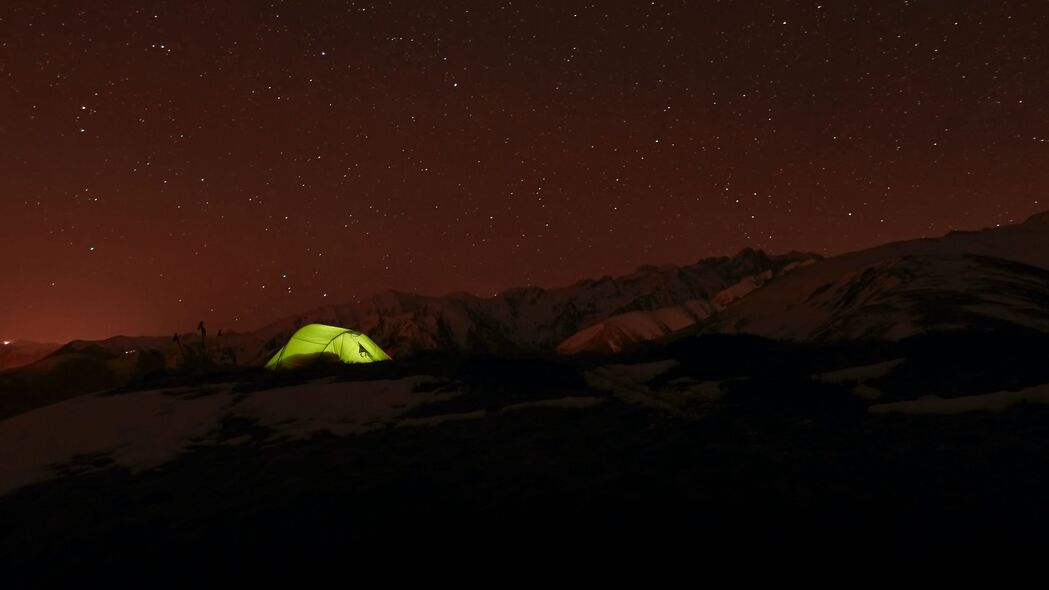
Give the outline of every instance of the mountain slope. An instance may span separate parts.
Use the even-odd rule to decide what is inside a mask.
[[[941,238],[899,242],[825,259],[769,284],[707,322],[704,331],[755,334],[773,338],[797,340],[879,338],[897,339],[925,331],[970,328],[980,329],[1012,324],[1049,332],[1049,213],[1042,213],[1021,224],[977,231],[952,232]]]
[[[745,276],[738,282],[726,287],[708,299],[689,300],[683,304],[646,311],[639,310],[615,315],[577,332],[559,344],[556,350],[562,354],[574,354],[583,352],[612,353],[618,352],[633,344],[658,338],[689,327],[734,303],[771,280],[795,269],[815,262],[816,258],[807,258],[793,261],[781,266],[769,268],[758,273]]]
[[[59,344],[25,341],[11,341],[0,344],[0,371],[6,370],[29,364],[43,358],[58,348]]]

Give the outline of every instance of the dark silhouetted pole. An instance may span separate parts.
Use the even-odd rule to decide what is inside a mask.
[[[199,323],[197,329],[201,332],[202,346],[201,356],[202,360],[202,365],[206,364],[207,360],[206,347],[206,328],[202,319]]]
[[[178,347],[183,358],[184,365],[188,362],[186,355],[185,350],[182,345],[180,338],[177,332],[176,332],[173,337],[172,341],[176,343]]]

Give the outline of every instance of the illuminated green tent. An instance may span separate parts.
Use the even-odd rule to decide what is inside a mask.
[[[264,367],[271,370],[297,368],[316,361],[323,360],[339,361],[345,363],[368,363],[392,359],[380,347],[365,334],[344,328],[319,324],[309,324],[299,329],[289,340],[269,361]]]

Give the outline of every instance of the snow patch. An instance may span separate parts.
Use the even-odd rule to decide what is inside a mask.
[[[630,364],[610,364],[597,369],[587,374],[596,373],[620,381],[627,381],[637,383],[644,383],[678,366],[680,361],[672,359],[668,360]]]
[[[431,376],[416,376],[395,380],[351,382],[315,382],[254,392],[246,395],[234,392],[230,385],[201,388],[182,387],[114,395],[83,396],[50,405],[0,421],[0,448],[18,451],[0,454],[0,495],[29,484],[63,475],[63,471],[99,469],[115,466],[137,472],[166,463],[194,445],[217,445],[225,418],[244,418],[273,431],[273,438],[303,438],[325,431],[340,435],[364,432],[392,424],[398,416],[420,405],[448,399],[459,393],[415,393],[416,385],[433,381]],[[243,435],[221,442],[226,445],[247,444],[252,438]]]
[[[652,391],[645,383],[679,365],[677,360],[666,360],[647,363],[609,365],[586,372],[584,376],[586,382],[589,386],[610,392],[624,402],[666,410],[674,410],[675,406]]]
[[[485,410],[475,410],[477,411],[445,414],[432,416],[413,418],[407,418],[400,420],[396,423],[396,427],[434,427],[449,422],[480,419],[485,417],[489,413]]]
[[[494,412],[479,410],[415,418],[407,418],[398,420],[396,424],[399,427],[418,427],[422,426],[431,427],[438,426],[448,422],[482,419],[486,416],[537,408],[576,409],[582,409],[591,407],[607,401],[603,398],[587,396],[571,396],[567,397],[539,400],[518,403],[505,406]]]
[[[725,392],[722,386],[723,381],[713,380],[698,382],[690,378],[686,377],[673,380],[667,383],[682,396],[687,399],[710,402],[715,402],[720,400],[724,397]]]
[[[883,394],[882,390],[863,384],[858,384],[852,388],[852,393],[860,398],[872,401],[880,398]]]
[[[977,411],[1001,412],[1022,403],[1049,405],[1049,384],[1043,384],[1017,391],[1003,391],[985,394],[946,399],[935,396],[928,396],[914,400],[874,405],[869,408],[869,412],[879,414],[895,413],[917,415],[952,415]]]
[[[284,387],[256,392],[237,405],[236,415],[258,420],[260,426],[272,428],[284,436],[303,438],[324,430],[336,435],[356,434],[380,428],[397,416],[420,405],[449,398],[458,394],[426,394],[414,392],[415,386],[433,380],[427,376],[415,376],[397,380],[321,383]]]
[[[766,282],[773,277],[773,273],[770,269],[758,274],[743,278],[741,281],[719,292],[712,300],[714,305],[718,310],[722,310],[760,287]]]
[[[113,464],[136,472],[159,465],[172,459],[187,448],[193,439],[205,437],[214,427],[233,401],[230,395],[205,396],[189,399],[172,396],[156,390],[132,394],[77,398],[21,414],[0,422],[0,448],[7,449],[0,458],[0,495],[18,487],[45,480],[57,474],[53,468],[76,461],[76,457],[110,454]]]
[[[501,409],[502,412],[509,412],[528,409],[539,408],[580,409],[592,407],[605,402],[604,398],[588,396],[572,396],[566,397],[523,402],[515,404],[509,405]]]
[[[898,366],[904,363],[905,359],[900,358],[879,363],[853,367],[818,374],[815,378],[826,383],[839,384],[850,382],[858,382],[860,383],[885,376]]]

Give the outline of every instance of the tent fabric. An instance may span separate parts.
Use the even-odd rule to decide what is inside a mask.
[[[299,329],[279,351],[266,363],[265,368],[273,370],[296,368],[320,360],[329,360],[347,363],[368,363],[392,359],[379,346],[366,335],[360,332],[339,327],[320,324],[310,324]]]

